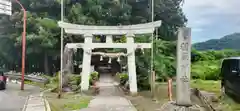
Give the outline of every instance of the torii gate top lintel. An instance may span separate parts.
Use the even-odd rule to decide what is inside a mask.
[[[161,20],[157,21],[148,23],[132,25],[128,25],[110,26],[98,26],[84,25],[80,25],[68,23],[60,21],[59,20],[58,25],[62,28],[64,28],[65,32],[70,34],[83,35],[87,34],[88,35],[118,35],[135,34],[144,34],[153,33],[153,32],[156,27],[160,27],[162,22]]]

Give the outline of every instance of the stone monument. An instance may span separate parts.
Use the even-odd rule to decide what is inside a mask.
[[[177,81],[176,97],[176,101],[171,101],[167,103],[166,103],[161,107],[160,111],[203,111],[200,106],[196,105],[197,104],[192,104],[191,99],[190,77],[191,70],[191,29],[189,28],[183,27],[185,28],[180,28],[178,32],[177,51],[177,78],[176,83]]]

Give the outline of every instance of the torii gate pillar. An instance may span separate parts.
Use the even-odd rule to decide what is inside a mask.
[[[135,55],[135,51],[134,47],[130,46],[127,48],[127,53],[132,53],[132,54],[128,56],[127,61],[128,59],[128,70],[129,78],[130,88],[130,92],[133,94],[137,93],[137,83],[136,68]],[[134,43],[134,37],[133,39],[134,35],[132,34],[128,34],[126,35],[127,37],[127,43]]]
[[[92,50],[89,46],[90,46],[92,42],[92,39],[93,35],[91,35],[87,34],[89,35],[84,35],[85,39],[85,43],[87,47],[88,46],[88,47],[83,48],[84,52],[83,50],[83,62],[82,64],[83,68],[82,66],[81,81],[81,90],[84,91],[88,90],[89,88],[89,79],[91,71],[91,55],[90,55],[85,52],[91,53],[92,51]]]

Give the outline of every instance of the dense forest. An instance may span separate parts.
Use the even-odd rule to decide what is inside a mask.
[[[59,70],[60,64],[60,29],[57,24],[60,19],[60,0],[19,0],[27,10],[27,44],[26,71],[27,73],[36,72],[41,72],[50,75]],[[149,0],[65,0],[65,10],[64,20],[71,23],[93,25],[118,25],[120,24],[125,25],[151,22],[151,9]],[[177,28],[185,26],[187,19],[182,10],[183,0],[155,0],[154,9],[155,14],[154,16],[154,20],[162,20],[163,24],[154,35],[155,38],[154,43],[154,69],[156,72],[158,79],[163,79],[175,76],[176,74],[176,44]],[[0,33],[0,66],[8,70],[13,70],[20,71],[21,63],[21,44],[22,18],[23,14],[17,4],[13,4],[13,12],[12,16],[0,16],[0,23],[1,28]],[[240,53],[232,50],[216,51],[207,51],[201,52],[193,49],[192,54],[192,72],[194,78],[209,79],[218,79],[217,72],[220,59],[227,56],[240,55]],[[144,54],[137,50],[136,55],[137,72],[140,82],[142,77],[148,77],[150,66],[150,50],[147,48]],[[64,44],[71,42],[84,42],[80,35],[74,35],[64,34]],[[78,66],[81,62],[81,51],[75,54],[75,59]],[[139,37],[138,41],[149,41],[149,35],[142,35],[145,37]],[[99,36],[100,40],[105,37]]]
[[[231,49],[240,50],[240,44],[239,46],[240,38],[240,33],[232,33],[234,34],[227,35],[219,39],[212,39],[205,42],[197,43],[193,45],[194,48],[198,50],[207,50],[211,49],[212,50],[216,50]]]

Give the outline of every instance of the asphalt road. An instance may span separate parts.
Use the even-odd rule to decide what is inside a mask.
[[[0,111],[22,111],[22,109],[25,103],[27,96],[31,94],[35,94],[40,92],[40,89],[38,87],[27,85],[25,85],[25,90],[23,91],[20,90],[20,84],[8,83],[7,85],[7,89],[5,90],[0,90]]]

